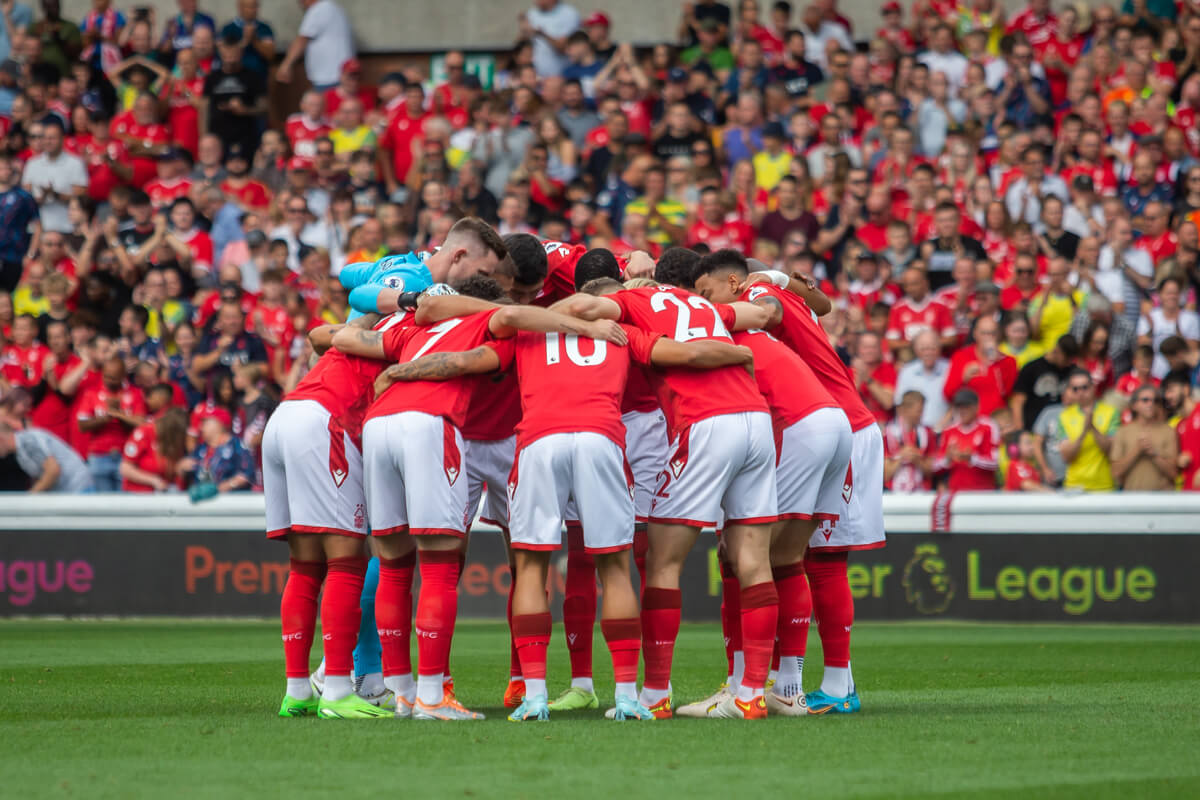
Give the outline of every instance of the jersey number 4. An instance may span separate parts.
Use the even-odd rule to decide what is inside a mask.
[[[593,352],[585,356],[580,349],[578,336],[574,334],[564,334],[554,332],[546,334],[546,353],[548,365],[554,365],[561,362],[563,352],[570,362],[581,367],[600,365],[605,359],[607,351],[607,342],[603,340],[593,340]]]
[[[700,338],[717,337],[730,338],[729,333],[716,310],[708,300],[696,295],[688,296],[686,302],[675,294],[668,292],[661,292],[651,295],[650,302],[652,310],[657,313],[665,312],[670,305],[676,309],[676,326],[673,338],[680,343]],[[711,330],[703,325],[692,326],[692,310],[705,311],[713,318]]]

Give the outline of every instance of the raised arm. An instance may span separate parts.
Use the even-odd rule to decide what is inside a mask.
[[[694,340],[683,344],[665,336],[656,340],[651,352],[651,361],[654,366],[663,367],[681,366],[702,369],[711,369],[727,366],[741,366],[753,363],[753,354],[750,348],[714,340]]]

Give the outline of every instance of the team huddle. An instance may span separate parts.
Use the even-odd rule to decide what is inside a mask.
[[[279,715],[331,718],[402,717],[431,720],[482,719],[456,699],[450,668],[459,578],[475,513],[501,529],[509,546],[511,666],[504,702],[513,721],[547,720],[552,712],[596,708],[591,649],[597,604],[616,683],[609,719],[650,720],[681,716],[758,719],[771,715],[852,713],[861,707],[849,664],[853,605],[846,569],[848,551],[883,546],[883,444],[878,428],[818,320],[830,301],[805,278],[762,269],[732,249],[701,254],[673,247],[654,262],[645,252],[618,259],[609,251],[540,241],[527,233],[502,237],[480,220],[456,222],[439,251],[347,266],[340,276],[360,317],[311,332],[316,364],[270,419],[262,442],[268,537],[287,539],[292,559],[281,605],[287,688]],[[704,528],[718,529],[728,675],[713,696],[675,708],[670,673],[681,616],[680,578],[686,557]],[[568,560],[563,616],[571,659],[571,687],[551,701],[546,666],[553,622],[545,590],[551,555],[561,547],[565,524]],[[816,616],[825,659],[821,689],[805,694],[801,676],[810,619]],[[319,612],[325,661],[310,675],[310,651]],[[410,656],[413,631],[417,639],[416,678]],[[413,583],[418,569],[421,580],[414,612]],[[644,659],[644,685],[638,690],[639,658]]]

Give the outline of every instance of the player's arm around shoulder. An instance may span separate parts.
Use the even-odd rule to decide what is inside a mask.
[[[618,303],[607,297],[601,297],[583,293],[578,293],[552,304],[550,310],[584,320],[620,320],[622,316],[622,308]]]
[[[610,319],[587,320],[534,306],[511,305],[498,308],[489,321],[489,331],[495,337],[501,339],[510,338],[520,331],[572,334],[608,341],[620,345],[627,345],[628,339],[627,334],[620,324]]]
[[[753,364],[753,354],[750,348],[716,340],[703,339],[680,343],[668,337],[660,337],[655,340],[650,355],[651,364],[658,367],[687,367],[699,369],[713,369],[726,366],[741,366]]]
[[[501,368],[501,359],[494,348],[483,345],[468,351],[435,353],[427,354],[413,361],[401,364],[393,364],[381,372],[375,383],[375,391],[377,396],[396,382],[411,381],[444,381],[468,375],[488,373]]]
[[[465,295],[425,295],[419,299],[415,316],[415,322],[419,325],[428,325],[451,318],[468,316],[477,313],[500,308],[498,304]]]
[[[373,328],[381,318],[379,314],[372,314],[368,313],[346,323],[321,325],[311,330],[308,335],[308,341],[318,355],[324,354],[333,344],[334,335],[345,328],[364,329]]]
[[[774,317],[770,307],[758,304],[757,300],[753,302],[739,301],[729,304],[728,307],[733,313],[732,323],[728,325],[730,331],[765,330],[782,319],[782,307],[772,298],[778,310],[778,320],[772,321]]]
[[[342,353],[369,358],[382,359],[386,357],[384,342],[384,332],[374,330],[345,326],[333,334],[331,341],[332,346]]]

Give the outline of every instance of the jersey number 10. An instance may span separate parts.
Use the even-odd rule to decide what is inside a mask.
[[[579,345],[579,336],[574,334],[552,333],[546,333],[546,352],[548,365],[554,365],[561,362],[563,352],[571,363],[583,367],[599,365],[605,360],[607,349],[607,340],[592,340],[594,346],[592,354],[586,355],[581,353]]]

